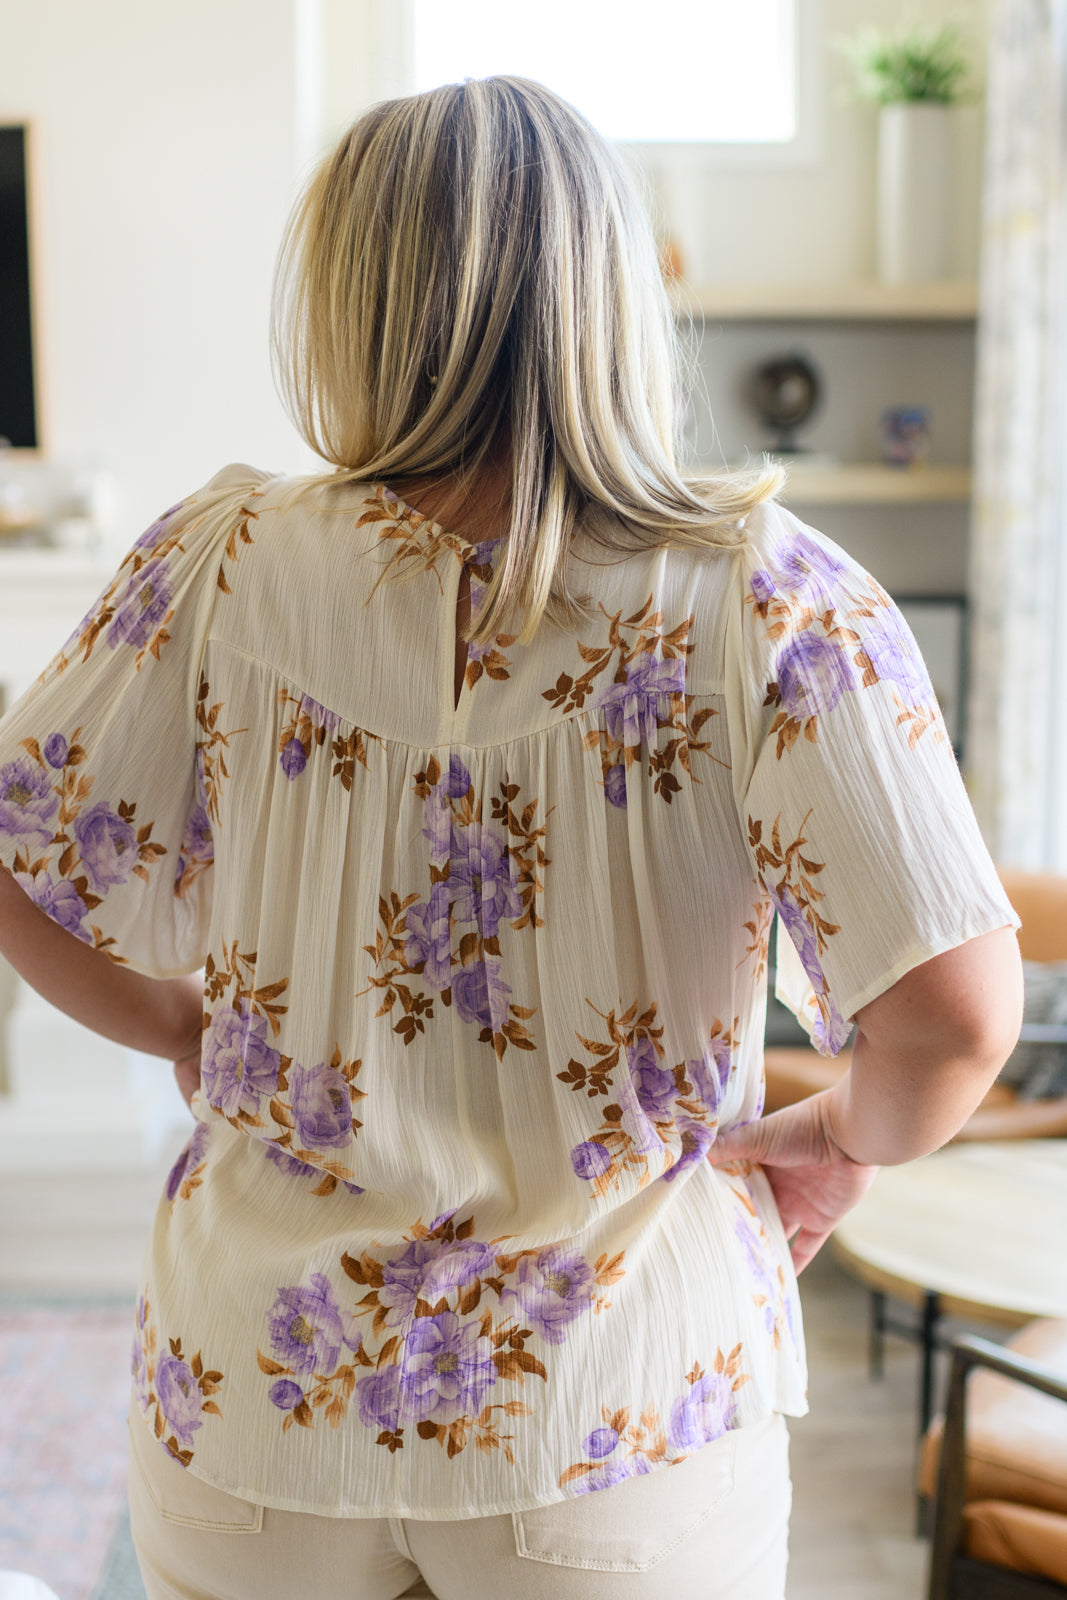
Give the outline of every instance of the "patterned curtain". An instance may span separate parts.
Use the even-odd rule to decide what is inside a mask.
[[[971,693],[968,736],[968,776],[973,799],[994,858],[1004,865],[1067,872],[1067,370],[1067,0],[993,0],[989,59],[975,446],[975,495],[971,548]]]

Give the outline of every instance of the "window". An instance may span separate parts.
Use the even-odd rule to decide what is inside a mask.
[[[503,4],[498,0],[414,0],[414,65],[417,91],[465,78],[504,72],[540,80],[577,105],[607,137],[629,144],[680,144],[786,154],[805,142],[804,78],[799,65],[809,52],[801,28],[809,28],[813,0],[798,0],[616,0],[539,0],[536,8]]]

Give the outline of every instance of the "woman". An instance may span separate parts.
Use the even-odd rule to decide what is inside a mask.
[[[773,502],[777,472],[689,483],[674,464],[671,326],[650,230],[613,153],[571,108],[536,84],[498,77],[372,108],[312,178],[283,248],[275,349],[295,419],[334,473],[294,483],[233,467],[149,528],[62,654],[0,728],[0,917],[5,951],[42,992],[103,1033],[176,1060],[198,1122],[158,1209],[137,1315],[131,1414],[133,1526],[149,1596],[392,1598],[423,1574],[437,1596],[782,1596],[789,1494],[784,1416],[804,1414],[804,1352],[794,1277],[882,1163],[932,1150],[963,1122],[1014,1043],[1020,1004],[1012,915],[975,828],[922,664],[896,611],[867,574]],[[766,937],[775,910],[803,965],[812,1037],[831,1053],[859,1023],[852,1070],[833,1092],[760,1123]]]

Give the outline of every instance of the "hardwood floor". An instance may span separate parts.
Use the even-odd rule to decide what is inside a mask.
[[[867,1376],[867,1299],[865,1291],[842,1271],[825,1249],[801,1279],[809,1348],[811,1414],[791,1426],[794,1497],[788,1600],[923,1600],[926,1544],[915,1536],[914,1469],[918,1363],[916,1347],[897,1339],[888,1340],[884,1378],[874,1383]],[[0,1175],[0,1291],[7,1295],[134,1294],[149,1221],[173,1152],[167,1151],[156,1173],[141,1177],[93,1175],[64,1181]]]

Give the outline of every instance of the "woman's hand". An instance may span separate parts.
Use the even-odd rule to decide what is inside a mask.
[[[808,1265],[842,1217],[862,1198],[880,1169],[853,1161],[837,1143],[832,1128],[834,1105],[830,1089],[760,1119],[721,1133],[706,1154],[712,1166],[745,1159],[761,1164],[776,1200],[797,1273]]]
[[[175,1060],[173,1066],[176,1081],[179,1089],[187,1104],[192,1108],[192,1098],[200,1086],[201,1053],[198,1046],[195,1052]]]

